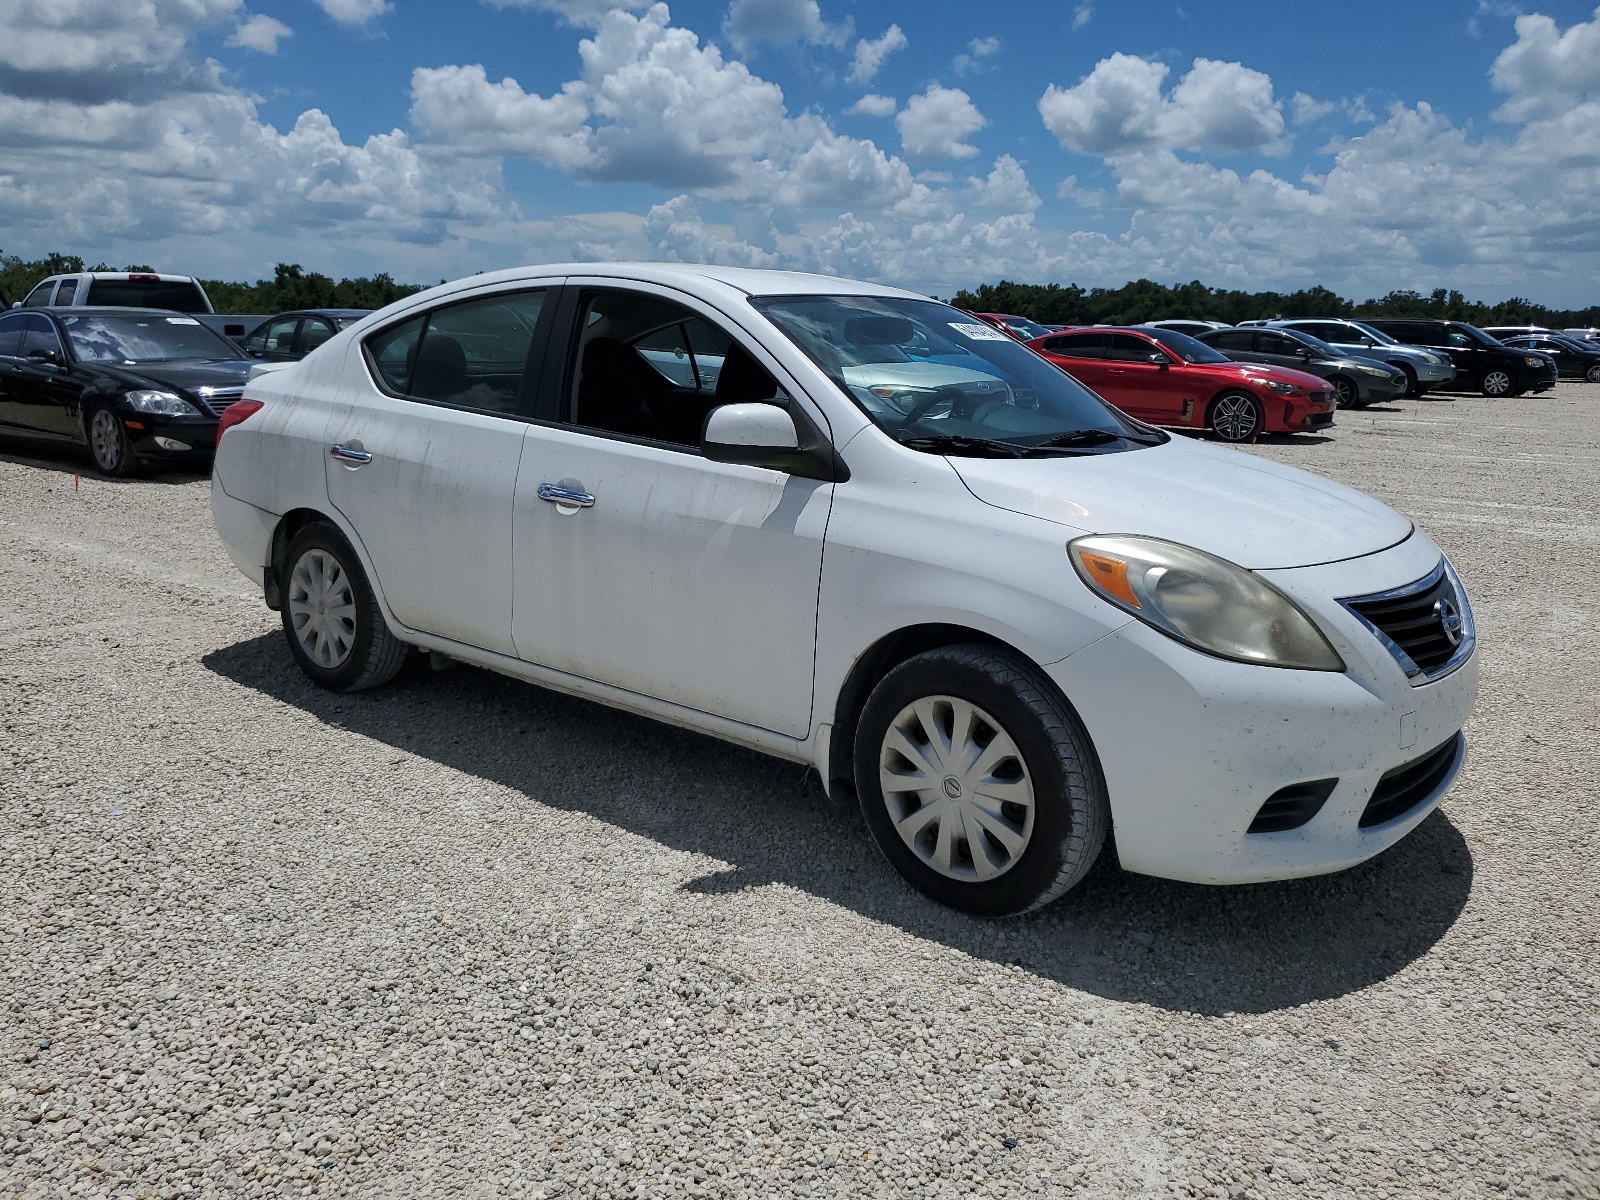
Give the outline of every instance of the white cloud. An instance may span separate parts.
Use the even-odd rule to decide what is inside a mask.
[[[1072,22],[1072,28],[1076,30],[1086,26],[1092,19],[1094,15],[1094,5],[1092,0],[1081,0],[1075,7]]]
[[[964,140],[988,124],[964,90],[946,88],[932,83],[926,91],[910,98],[905,108],[895,119],[905,154],[910,161],[929,162],[947,158],[973,157],[979,152]]]
[[[1022,165],[1011,155],[1002,155],[996,160],[986,180],[974,177],[969,180],[969,189],[977,203],[984,207],[1010,213],[1033,212],[1043,203],[1031,186]]]
[[[417,68],[413,73],[410,121],[431,148],[469,155],[519,155],[562,168],[582,170],[594,162],[587,106],[581,95],[581,85],[572,84],[549,98],[523,92],[516,80],[509,77],[491,85],[482,65]]]
[[[861,97],[845,111],[851,115],[878,117],[889,117],[897,111],[898,106],[895,99],[884,95],[869,93]]]
[[[865,84],[873,78],[889,55],[907,46],[908,40],[897,24],[891,24],[882,36],[876,39],[862,39],[856,44],[852,66],[848,79],[854,83]]]
[[[1001,39],[996,36],[988,36],[973,39],[968,43],[966,52],[959,55],[952,61],[952,67],[957,75],[963,76],[993,65],[986,62],[999,53],[1002,45]]]
[[[582,26],[594,26],[607,13],[615,9],[638,11],[648,8],[654,0],[483,0],[494,8],[525,8],[555,12],[572,24]]]
[[[264,14],[255,14],[240,22],[227,40],[226,45],[256,50],[269,55],[276,54],[279,40],[292,36],[292,29],[284,23]]]
[[[1304,92],[1296,92],[1291,99],[1291,110],[1295,124],[1307,124],[1320,119],[1338,108],[1338,103],[1330,101],[1319,101]]]
[[[1283,149],[1284,120],[1269,77],[1240,64],[1198,58],[1168,97],[1161,92],[1169,67],[1118,52],[1096,64],[1092,72],[1071,89],[1050,85],[1038,106],[1047,127],[1066,148],[1082,153],[1109,155],[1147,149],[1178,149],[1275,152]]]
[[[818,0],[732,0],[722,29],[740,52],[748,52],[761,43],[790,44],[797,43],[829,45],[842,48],[853,32],[853,22],[849,20],[835,26],[823,20]]]
[[[1534,14],[1519,16],[1515,23],[1517,40],[1497,57],[1490,72],[1494,86],[1511,97],[1494,115],[1505,121],[1524,121],[1536,116],[1556,114],[1600,93],[1600,7],[1590,22],[1575,24],[1563,34],[1554,20],[1547,16]]]
[[[713,225],[704,221],[694,200],[685,194],[650,208],[644,223],[644,233],[659,256],[674,261],[717,264],[757,268],[771,268],[779,265],[778,255],[741,239],[731,225]]]
[[[386,0],[315,0],[316,4],[329,16],[337,22],[346,25],[357,26],[366,24],[392,7]]]

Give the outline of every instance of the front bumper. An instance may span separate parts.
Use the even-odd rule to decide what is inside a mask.
[[[1357,864],[1398,842],[1433,810],[1461,767],[1459,754],[1432,788],[1391,820],[1362,829],[1361,817],[1384,775],[1444,745],[1466,725],[1477,689],[1477,653],[1450,674],[1416,688],[1366,627],[1336,602],[1340,596],[1364,595],[1413,582],[1432,571],[1442,553],[1419,531],[1401,545],[1361,559],[1263,574],[1311,613],[1348,665],[1344,673],[1285,670],[1229,662],[1196,652],[1135,621],[1047,669],[1081,715],[1099,754],[1110,796],[1118,853],[1125,870],[1199,883],[1244,883],[1328,873]],[[1289,785],[1327,779],[1339,781],[1315,817],[1299,828],[1275,833],[1246,832],[1268,798]]]
[[[1391,380],[1386,380],[1368,376],[1354,376],[1357,380],[1358,395],[1362,403],[1384,403],[1404,395],[1408,385],[1403,378],[1397,383]]]
[[[1423,364],[1411,363],[1412,368],[1415,372],[1419,384],[1425,384],[1435,386],[1451,382],[1456,376],[1456,367],[1452,364]]]
[[[214,453],[218,424],[218,418],[180,419],[119,410],[118,414],[126,427],[133,449],[144,461],[208,461]]]
[[[1555,386],[1559,378],[1558,369],[1552,364],[1548,369],[1520,368],[1518,374],[1518,382],[1520,390],[1532,392],[1542,392]]]

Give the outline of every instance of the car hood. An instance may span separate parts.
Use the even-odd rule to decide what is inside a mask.
[[[1200,549],[1250,569],[1261,570],[1307,566],[1367,555],[1404,541],[1415,528],[1410,520],[1378,500],[1319,476],[1229,449],[1175,437],[1164,445],[1131,451],[1056,458],[1009,459],[949,458],[951,465],[976,498],[1000,508],[1044,518],[1086,533],[1148,535]]]
[[[1274,380],[1291,383],[1304,389],[1315,391],[1325,390],[1328,386],[1326,380],[1309,372],[1271,364],[1237,361],[1226,363],[1187,364],[1192,368],[1197,368],[1223,376],[1234,376],[1242,378]]]
[[[236,388],[244,385],[253,360],[219,360],[215,361],[155,362],[124,366],[109,366],[97,364],[105,373],[133,386],[151,386],[167,388],[191,396],[201,393],[202,388]]]

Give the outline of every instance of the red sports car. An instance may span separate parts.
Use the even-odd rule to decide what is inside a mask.
[[[1210,429],[1225,442],[1247,442],[1262,433],[1295,433],[1331,427],[1337,400],[1324,379],[1281,366],[1237,362],[1185,334],[1158,328],[1092,328],[1075,329],[1036,338],[1026,343],[1089,388],[1130,415],[1156,425]]]

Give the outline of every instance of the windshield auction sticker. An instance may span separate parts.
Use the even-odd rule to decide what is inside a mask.
[[[175,325],[185,325],[196,326],[201,323],[194,318],[182,317],[168,317],[165,322]]]
[[[971,340],[986,340],[1006,342],[1012,340],[1008,335],[985,324],[973,323],[948,323],[950,328],[962,334]]]

